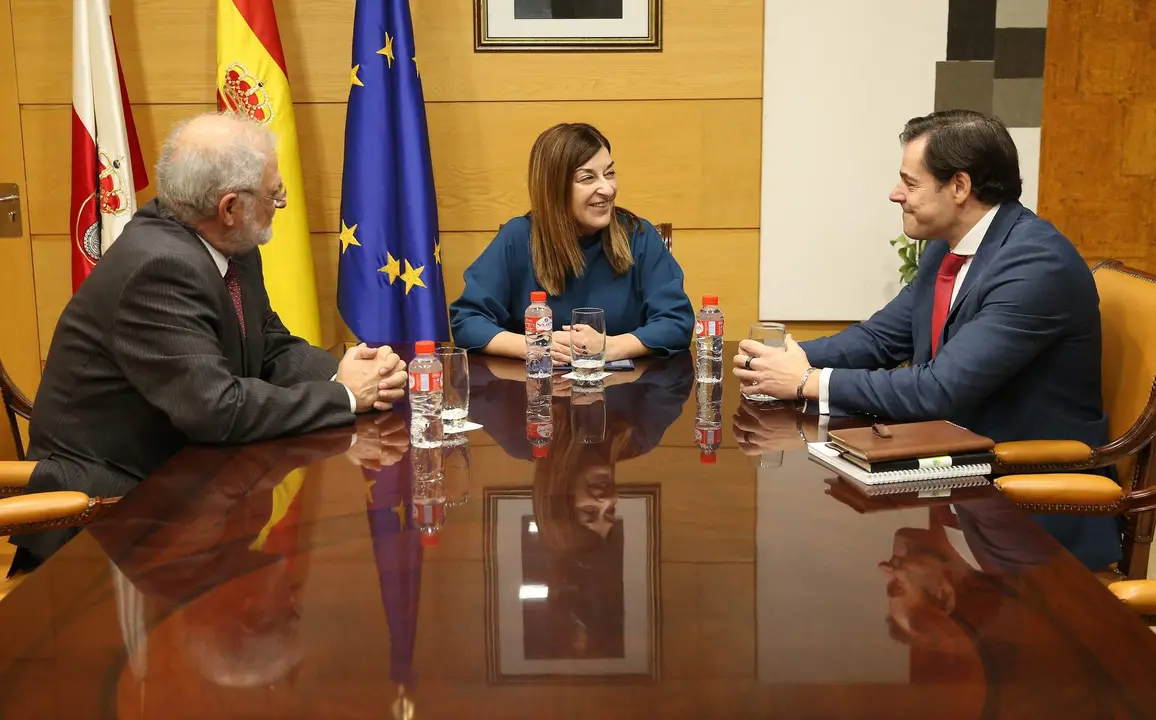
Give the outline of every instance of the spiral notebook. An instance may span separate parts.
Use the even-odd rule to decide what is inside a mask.
[[[840,457],[839,452],[822,442],[808,443],[808,452],[812,459],[828,467],[843,476],[856,481],[866,487],[864,491],[873,494],[888,492],[906,492],[944,490],[984,484],[988,482],[985,476],[993,472],[989,463],[926,468],[872,473]]]

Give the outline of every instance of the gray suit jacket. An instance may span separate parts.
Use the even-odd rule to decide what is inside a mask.
[[[141,208],[68,303],[56,327],[32,413],[28,459],[38,461],[28,491],[79,490],[95,496],[121,496],[160,467],[186,443],[246,443],[351,423],[355,419],[345,387],[329,380],[337,368],[337,359],[289,333],[269,304],[258,250],[234,258],[241,286],[247,336],[242,337],[230,296],[213,260],[193,229],[169,217],[155,200]],[[13,537],[12,542],[43,560],[71,535],[64,530]]]

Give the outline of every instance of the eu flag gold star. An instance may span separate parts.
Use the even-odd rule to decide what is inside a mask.
[[[420,67],[418,63],[418,58],[415,52],[414,58],[412,58],[415,65],[415,72],[420,79]]]
[[[395,59],[393,49],[393,45],[394,39],[387,33],[385,33],[385,46],[376,53],[385,56],[387,60],[388,66],[391,70],[393,60]]]
[[[440,255],[441,249],[440,240],[435,237],[434,256],[436,264],[440,266],[442,261]]]
[[[365,491],[366,501],[368,505],[372,505],[373,498],[372,497],[372,488],[374,484],[378,481],[367,478],[365,480]]]
[[[395,513],[399,520],[399,525],[401,530],[405,530],[407,525],[406,520],[406,508],[403,502],[399,501],[398,505],[391,508],[391,511]]]
[[[402,281],[406,283],[406,294],[408,295],[413,286],[417,286],[423,288],[427,288],[421,278],[421,274],[424,270],[424,266],[420,266],[415,269],[411,265],[408,259],[405,262],[405,272],[400,276]]]
[[[353,66],[351,70],[350,77],[351,86],[360,86],[364,87],[364,83],[358,78],[358,73],[360,66],[359,64]]]
[[[351,227],[347,227],[343,219],[341,222],[342,228],[339,237],[342,248],[343,255],[350,245],[361,247],[360,242],[356,239],[355,235],[358,225],[355,224]]]
[[[401,272],[399,260],[395,258],[387,251],[387,264],[384,266],[378,269],[378,272],[386,273],[389,277],[390,286],[396,281]]]

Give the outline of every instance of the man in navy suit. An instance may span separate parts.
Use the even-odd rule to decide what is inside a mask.
[[[903,232],[914,240],[928,240],[916,279],[869,319],[833,336],[799,344],[788,337],[786,352],[743,340],[734,361],[736,377],[752,388],[779,397],[816,400],[822,414],[832,405],[845,411],[875,415],[899,422],[947,419],[999,442],[1040,439],[1072,439],[1094,446],[1107,442],[1107,423],[1101,401],[1101,330],[1097,291],[1089,267],[1070,242],[1053,226],[1019,204],[1022,186],[1017,150],[1004,124],[978,112],[955,110],[910,119],[900,137],[904,148],[898,181],[889,198],[903,209]],[[1120,538],[1116,519],[1049,516],[1041,520],[1069,549],[1096,570],[1120,558]]]

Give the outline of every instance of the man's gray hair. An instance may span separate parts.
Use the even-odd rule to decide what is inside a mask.
[[[163,145],[156,169],[157,194],[161,204],[180,220],[190,224],[216,215],[220,199],[227,193],[245,191],[260,192],[266,163],[275,153],[276,142],[273,133],[263,126],[230,113],[209,113],[182,121],[171,132]]]

